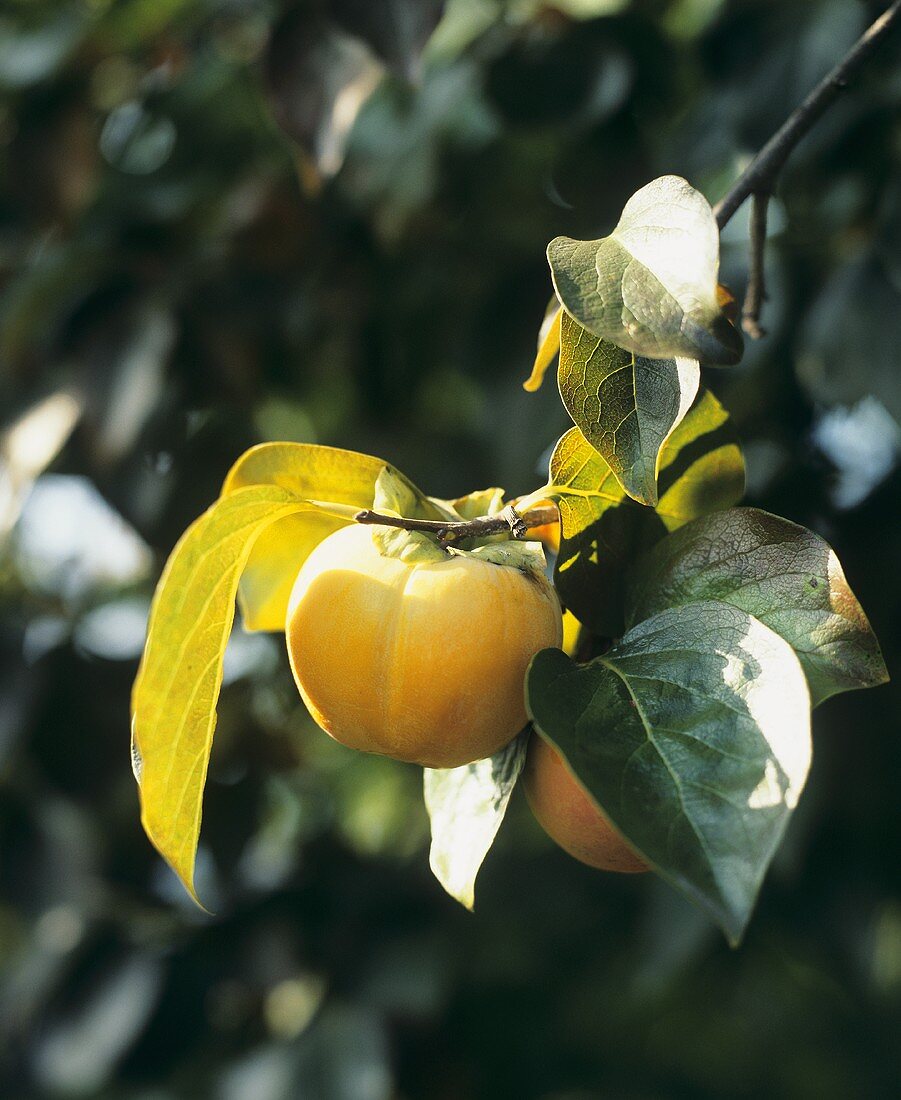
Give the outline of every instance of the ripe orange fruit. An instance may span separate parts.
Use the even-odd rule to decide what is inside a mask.
[[[561,610],[554,590],[546,578],[465,554],[451,554],[445,560],[410,563],[380,554],[368,526],[350,525],[327,537],[308,558],[299,572],[289,603],[286,632],[290,662],[297,686],[315,721],[335,739],[351,747],[433,767],[450,768],[492,755],[507,743],[525,726],[524,676],[531,657],[539,650],[562,643]]]

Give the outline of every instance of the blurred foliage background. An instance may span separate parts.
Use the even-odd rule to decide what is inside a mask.
[[[458,909],[429,875],[419,770],[345,751],[312,727],[294,691],[278,636],[234,635],[206,801],[199,885],[215,916],[196,911],[141,834],[128,755],[128,701],[153,583],[178,534],[214,497],[231,460],[256,440],[288,439],[341,445],[389,458],[429,492],[448,497],[493,483],[519,493],[541,484],[548,448],[567,424],[552,384],[533,397],[521,391],[550,284],[543,249],[553,235],[602,236],[632,191],[662,172],[682,173],[715,201],[755,150],[884,5],[832,0],[453,0],[7,0],[0,15],[0,857],[0,1094],[11,1097],[389,1100],[898,1096],[901,1083],[901,855],[899,700],[894,687],[836,698],[816,713],[813,775],[741,949],[731,952],[708,922],[656,879],[593,873],[551,847],[518,798],[484,869],[475,916]],[[794,155],[772,212],[766,336],[736,369],[706,374],[733,414],[747,447],[750,501],[814,528],[833,543],[895,669],[901,644],[899,421],[901,417],[901,44],[895,39]],[[747,261],[745,212],[725,232],[723,280],[742,290]]]

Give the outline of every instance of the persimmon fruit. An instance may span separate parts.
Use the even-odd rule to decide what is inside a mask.
[[[537,651],[562,644],[561,606],[545,576],[456,552],[441,560],[410,562],[379,553],[370,527],[353,523],[324,539],[301,567],[289,601],[286,630],[289,657],[296,684],[315,722],[335,739],[348,746],[431,767],[450,768],[493,755],[525,727],[524,680],[529,661]]]
[[[562,848],[576,859],[598,869],[629,873],[643,872],[650,869],[619,834],[569,771],[560,753],[537,733],[533,733],[530,740],[523,776],[526,797],[533,814],[546,833]]]

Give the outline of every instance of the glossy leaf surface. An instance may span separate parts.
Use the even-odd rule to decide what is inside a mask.
[[[424,769],[424,795],[431,823],[430,867],[446,891],[468,909],[473,909],[475,882],[478,872],[503,820],[512,792],[525,761],[527,736],[521,734],[494,756],[452,769]]]
[[[586,439],[599,452],[626,493],[640,503],[652,506],[658,501],[657,479],[661,450],[667,438],[684,417],[698,393],[700,374],[698,361],[686,358],[644,359],[593,335],[565,313],[560,328],[559,388],[565,406]]]
[[[747,611],[784,638],[795,649],[807,676],[814,705],[838,692],[876,685],[889,678],[874,634],[845,577],[840,562],[831,547],[816,534],[789,521],[757,509],[737,508],[696,519],[659,543],[640,564],[627,600],[627,617],[629,625],[655,615],[663,609],[707,599],[718,599]]]
[[[716,297],[719,262],[719,232],[709,202],[683,178],[663,175],[633,194],[611,236],[595,241],[579,241],[559,236],[548,245],[548,257],[556,292],[566,311],[593,334],[640,356],[656,359],[685,356],[713,363],[733,364],[741,358],[742,337],[726,318]]]
[[[767,869],[806,780],[810,759],[809,697],[803,671],[790,645],[756,619],[732,605],[707,600],[664,611],[633,628],[607,654],[579,667],[560,651],[545,650],[534,658],[527,681],[528,710],[538,729],[563,755],[579,781],[615,826],[656,870],[714,917],[734,944],[740,939]]]

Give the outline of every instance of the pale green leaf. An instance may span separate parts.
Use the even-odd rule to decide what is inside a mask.
[[[690,410],[665,443],[660,454],[659,499],[655,509],[642,507],[627,497],[604,459],[575,427],[560,439],[550,459],[549,487],[541,492],[557,501],[561,519],[561,541],[555,569],[555,584],[563,602],[584,624],[600,635],[613,637],[623,633],[623,596],[626,572],[636,559],[665,535],[695,517],[732,506],[741,498],[744,488],[744,464],[734,431],[725,410],[708,390],[701,392]]]
[[[805,671],[814,705],[838,692],[881,684],[889,678],[870,624],[848,584],[835,552],[816,534],[789,521],[756,509],[741,507],[699,518],[661,541],[638,566],[625,604],[629,626],[670,607],[714,598],[745,610],[770,627],[794,648]]]
[[[742,355],[741,335],[728,321],[717,299],[719,256],[719,231],[708,201],[684,179],[664,175],[633,194],[611,236],[595,241],[580,241],[558,236],[547,248],[556,293],[565,310],[592,334],[640,356],[656,359],[684,356],[712,363],[736,363]]]
[[[437,879],[448,893],[468,909],[473,909],[475,881],[479,870],[494,840],[505,814],[509,800],[525,761],[527,736],[526,730],[494,756],[452,769],[424,769],[424,795],[431,826],[430,866]]]
[[[755,618],[729,604],[708,600],[664,611],[633,628],[604,655],[580,667],[558,650],[544,650],[534,658],[527,680],[528,711],[538,729],[563,755],[574,774],[607,817],[649,864],[716,919],[732,943],[740,940],[764,876],[806,780],[810,761],[810,703],[804,674],[791,646]]]
[[[700,374],[698,361],[686,358],[644,359],[593,335],[566,313],[561,323],[560,344],[559,387],[563,403],[584,436],[601,455],[626,493],[641,504],[656,505],[658,497],[657,481],[661,449],[668,437],[685,416],[698,392]]]
[[[256,486],[236,490],[216,503],[188,529],[171,554],[157,588],[151,608],[146,645],[132,694],[132,756],[140,791],[143,825],[151,841],[179,876],[194,899],[193,870],[201,820],[202,798],[215,723],[224,652],[232,628],[238,579],[259,535],[270,525],[292,515],[317,513],[318,507],[283,487]]]

